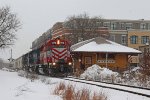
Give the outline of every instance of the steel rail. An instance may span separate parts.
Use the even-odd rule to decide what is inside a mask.
[[[75,78],[76,80],[73,80],[73,78],[63,78],[64,80],[73,81],[73,82],[85,83],[85,84],[94,85],[94,86],[102,87],[102,88],[108,88],[109,89],[119,90],[119,91],[128,92],[128,93],[136,94],[136,95],[144,96],[144,97],[147,97],[150,98],[150,94],[144,94],[144,93],[134,92],[134,91],[126,90],[126,89],[120,89],[120,88],[110,87],[110,86],[104,86],[104,85],[100,85],[100,84],[89,83],[89,82],[93,82],[93,81],[90,81],[88,82],[87,80],[84,80],[84,81],[87,81],[87,82],[83,82],[83,81],[81,81],[81,79],[79,79],[77,80],[77,78]],[[115,84],[116,86],[117,84]],[[124,87],[126,87],[125,85]],[[144,91],[145,89],[143,89]],[[83,80],[83,79],[82,79]],[[112,85],[113,85],[113,84]],[[130,87],[131,88],[131,87]]]

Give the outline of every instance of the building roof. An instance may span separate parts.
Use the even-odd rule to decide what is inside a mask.
[[[125,46],[119,44],[103,38],[101,37],[96,37],[98,38],[94,38],[84,41],[80,42],[71,46],[71,51],[74,52],[103,52],[107,53],[105,52],[110,53],[141,53],[141,51]]]

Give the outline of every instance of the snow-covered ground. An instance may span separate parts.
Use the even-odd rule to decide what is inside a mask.
[[[32,81],[23,77],[18,76],[17,72],[13,72],[1,71],[0,69],[0,99],[3,100],[63,100],[60,97],[52,94],[51,91],[53,89],[53,85],[47,85],[43,83],[39,80],[37,80],[33,82],[30,82]]]
[[[143,97],[141,96],[128,93],[124,92],[120,92],[116,90],[101,88],[99,88],[96,86],[87,85],[83,83],[79,83],[73,82],[65,81],[61,79],[48,77],[41,77],[40,75],[40,78],[31,82],[31,80],[24,77],[22,77],[18,76],[17,72],[12,72],[4,71],[0,70],[0,99],[3,100],[62,100],[61,96],[58,96],[53,94],[53,90],[55,89],[56,85],[57,85],[61,82],[65,83],[66,84],[70,84],[74,86],[76,90],[79,90],[83,88],[87,88],[87,89],[91,90],[91,92],[95,91],[96,92],[102,92],[107,96],[108,100],[150,100],[150,98]],[[45,81],[49,80],[49,82],[48,83]]]

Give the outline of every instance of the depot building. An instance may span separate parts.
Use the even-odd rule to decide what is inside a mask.
[[[73,56],[74,62],[74,68],[76,69],[80,69],[82,64],[83,65],[87,68],[94,64],[96,64],[102,67],[108,67],[109,69],[116,70],[124,70],[128,69],[128,67],[130,63],[131,57],[137,55],[141,53],[141,52],[135,49],[121,45],[117,43],[111,41],[101,37],[96,37],[98,38],[94,38],[84,41],[80,42],[71,46],[71,51]]]

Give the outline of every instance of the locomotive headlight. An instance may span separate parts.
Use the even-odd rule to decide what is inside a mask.
[[[57,40],[57,45],[61,44],[60,43],[60,40]]]
[[[56,63],[52,63],[52,65],[56,65]]]
[[[70,62],[67,64],[72,65],[72,63]]]

